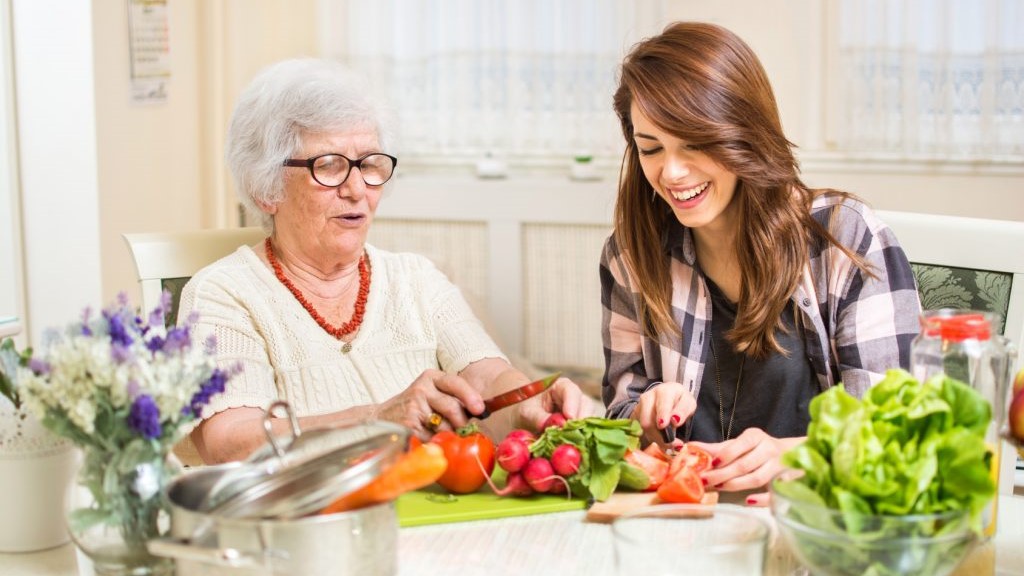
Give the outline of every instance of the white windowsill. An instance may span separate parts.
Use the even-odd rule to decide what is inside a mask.
[[[18,317],[12,316],[0,316],[0,338],[19,334],[21,330],[21,324]]]
[[[849,154],[827,151],[798,149],[796,153],[802,172],[857,172],[917,175],[941,175],[945,174],[989,176],[1024,176],[1024,157],[983,158],[956,158],[940,159],[921,156],[910,156],[899,154]],[[399,165],[398,177],[440,176],[476,178],[475,160],[470,158],[436,156],[404,159]],[[570,158],[552,160],[548,157],[508,157],[508,178],[533,177],[548,177],[569,179]],[[593,162],[595,170],[602,180],[615,182],[620,167],[621,157],[595,156]]]

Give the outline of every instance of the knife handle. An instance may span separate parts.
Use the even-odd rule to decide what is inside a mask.
[[[491,412],[485,408],[483,412],[478,415],[474,415],[467,410],[464,406],[462,409],[465,416],[466,416],[467,420],[475,418],[481,420],[488,418],[491,414]]]
[[[671,444],[675,441],[676,437],[676,429],[674,425],[670,422],[666,427],[661,430],[662,436],[665,444]]]

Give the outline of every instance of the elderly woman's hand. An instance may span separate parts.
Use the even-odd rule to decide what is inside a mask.
[[[407,389],[397,396],[379,405],[375,416],[380,419],[392,421],[410,428],[414,434],[424,440],[429,440],[436,431],[443,429],[454,429],[468,424],[468,417],[463,407],[471,413],[478,414],[484,410],[483,400],[479,392],[460,376],[431,369],[423,372]]]
[[[572,380],[562,377],[557,380],[542,394],[521,403],[519,407],[518,421],[520,426],[532,430],[539,430],[547,418],[555,413],[560,413],[568,419],[580,418],[592,415],[592,403],[588,401],[581,389]]]

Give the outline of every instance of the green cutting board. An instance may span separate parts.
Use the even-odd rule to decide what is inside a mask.
[[[462,495],[451,495],[445,490],[435,484],[427,488],[406,493],[399,497],[396,502],[399,525],[405,527],[454,522],[508,517],[565,511],[582,510],[586,508],[586,500],[578,498],[568,498],[564,495],[535,495],[528,497],[498,496],[485,484],[482,489],[474,493]]]

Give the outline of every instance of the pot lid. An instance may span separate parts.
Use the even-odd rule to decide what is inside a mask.
[[[366,421],[356,425],[320,427],[301,430],[289,404],[277,400],[266,409],[263,424],[269,441],[249,457],[242,466],[225,474],[211,489],[199,507],[200,511],[219,517],[284,519],[305,516],[319,511],[336,499],[369,483],[392,464],[407,449],[410,430],[397,424],[381,421]],[[281,440],[272,433],[271,422],[276,409],[286,410],[291,426],[291,436]]]

